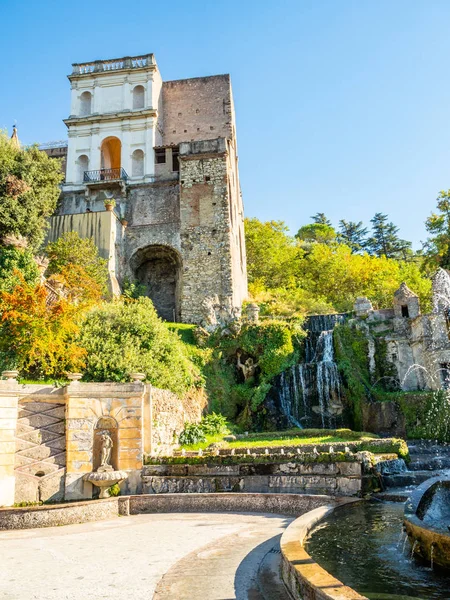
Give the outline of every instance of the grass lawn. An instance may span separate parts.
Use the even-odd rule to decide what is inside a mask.
[[[227,433],[207,436],[206,442],[199,443],[194,445],[186,445],[181,447],[187,450],[194,450],[205,449],[212,443],[216,443],[221,442],[224,448],[248,448],[265,446],[269,447],[303,445],[314,445],[331,443],[359,441],[379,438],[374,434],[363,432],[355,432],[348,429],[334,430],[308,429],[296,429],[287,431],[257,433],[246,436],[231,442],[227,442],[222,439],[226,436],[230,435],[231,431]]]

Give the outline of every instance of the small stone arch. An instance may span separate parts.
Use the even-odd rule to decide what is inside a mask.
[[[136,85],[133,89],[133,109],[143,109],[145,106],[145,88],[141,85]]]
[[[92,108],[92,95],[89,91],[85,91],[81,94],[80,99],[80,116],[86,116],[91,114]]]
[[[121,141],[116,137],[112,136],[104,139],[101,145],[101,169],[121,169]]]
[[[89,170],[89,160],[88,156],[83,154],[78,157],[77,161],[78,173],[77,180],[81,182],[85,181],[84,180],[84,173]]]
[[[142,177],[144,174],[144,160],[145,156],[143,150],[137,148],[132,154],[132,177]]]
[[[136,280],[146,288],[146,294],[152,301],[159,316],[167,321],[180,321],[180,299],[182,264],[181,256],[174,248],[163,245],[150,245],[136,251],[131,259],[130,264],[135,276]]]

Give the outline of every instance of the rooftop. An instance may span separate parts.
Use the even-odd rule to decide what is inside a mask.
[[[108,73],[112,71],[135,69],[143,69],[151,67],[156,67],[156,62],[153,54],[146,54],[132,57],[126,57],[102,60],[98,60],[84,63],[76,63],[72,64],[73,69],[72,73],[69,77],[103,73]]]

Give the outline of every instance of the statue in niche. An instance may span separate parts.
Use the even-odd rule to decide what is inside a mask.
[[[244,376],[244,380],[246,381],[253,377],[254,377],[258,363],[254,361],[252,357],[247,358],[243,364],[241,361],[241,353],[237,351],[237,367],[242,370]]]
[[[113,469],[110,463],[112,450],[113,446],[114,446],[113,441],[108,431],[105,430],[104,429],[100,435],[101,443],[101,456],[100,469]]]

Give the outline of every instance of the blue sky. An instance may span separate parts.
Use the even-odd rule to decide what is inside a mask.
[[[63,139],[67,136],[62,119],[69,115],[69,84],[66,78],[73,62],[153,52],[165,80],[231,72],[237,115],[241,178],[246,214],[265,220],[285,220],[293,233],[316,212],[325,212],[335,224],[340,219],[369,221],[375,212],[386,212],[400,228],[402,236],[413,241],[416,248],[426,236],[423,222],[434,207],[438,190],[450,188],[450,52],[448,42],[450,0],[235,0],[148,2],[79,0],[75,3],[45,0],[0,0],[0,18],[2,23],[0,77],[0,127],[9,129],[16,120],[21,140],[26,143]]]

